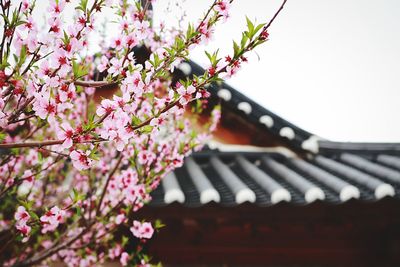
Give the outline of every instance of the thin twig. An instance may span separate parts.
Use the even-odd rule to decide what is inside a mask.
[[[96,209],[96,216],[99,212],[104,198],[110,181],[113,175],[114,175],[122,161],[123,158],[122,153],[121,153],[118,158],[118,160],[114,167],[107,178],[106,182],[102,191],[100,199]]]

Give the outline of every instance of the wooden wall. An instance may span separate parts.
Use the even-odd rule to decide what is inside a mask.
[[[210,205],[197,208],[190,208],[177,205],[172,205],[165,207],[144,207],[140,214],[145,218],[160,218],[167,225],[148,243],[150,255],[166,264],[221,264],[225,266],[248,265],[271,266],[400,266],[400,206],[398,200],[385,200],[375,203],[361,203],[356,201],[339,205],[329,205],[322,203],[316,203],[305,206],[295,206],[287,204],[281,204],[270,207],[258,207],[254,205],[247,204],[235,207],[220,207],[216,205]]]

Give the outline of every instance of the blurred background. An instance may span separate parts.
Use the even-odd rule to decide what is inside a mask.
[[[253,100],[295,124],[321,137],[336,141],[347,141],[396,142],[400,141],[399,101],[400,97],[400,1],[394,0],[350,0],[317,0],[289,1],[284,10],[270,29],[270,41],[256,50],[249,58],[250,62],[235,76],[228,83]],[[238,40],[245,27],[245,16],[260,23],[268,21],[282,2],[278,0],[238,0],[233,2],[231,9],[231,18],[224,24],[217,28],[213,41],[206,45],[209,52],[219,48],[222,55],[232,52],[232,39]],[[168,25],[177,25],[177,17],[180,12],[178,7],[165,14],[168,5],[174,7],[174,1],[156,1],[154,5],[155,22],[163,21]],[[213,1],[186,0],[178,1],[187,15],[186,21],[196,21]],[[193,51],[192,59],[204,67],[208,64],[203,47]]]

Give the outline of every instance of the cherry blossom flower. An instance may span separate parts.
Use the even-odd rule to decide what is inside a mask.
[[[65,50],[63,49],[57,49],[52,55],[52,63],[53,63],[52,67],[59,70],[58,72],[60,76],[65,76],[71,69],[70,62],[69,64],[70,59],[69,59]]]
[[[108,73],[113,75],[112,76],[114,77],[120,74],[121,74],[122,71],[124,67],[123,64],[123,59],[112,58],[110,61],[111,65],[112,66],[108,69]]]
[[[222,0],[218,2],[217,3],[215,9],[220,15],[224,17],[225,21],[229,16],[229,11],[230,5],[229,0]]]
[[[30,4],[28,0],[24,0],[23,2],[22,0],[21,11],[24,12],[29,8],[30,8]]]
[[[96,114],[101,117],[102,116],[107,113],[108,114],[112,112],[116,109],[117,106],[116,106],[115,102],[108,99],[105,99],[101,101],[101,106],[96,110]]]
[[[21,224],[26,224],[30,217],[29,213],[27,212],[25,207],[21,206],[19,206],[14,216],[15,220]]]
[[[16,227],[16,228],[22,235],[27,236],[28,236],[31,231],[31,227],[30,226],[23,223],[17,222]]]
[[[57,106],[54,100],[50,98],[50,97],[49,93],[41,93],[43,94],[36,93],[35,95],[36,101],[33,105],[33,108],[32,108],[41,119],[46,119],[47,117],[51,117],[51,119],[54,119],[54,115],[56,114],[57,110]]]
[[[121,89],[124,92],[133,93],[136,95],[134,96],[140,97],[143,93],[145,85],[145,84],[139,71],[136,71],[131,74],[128,74],[126,79],[125,80],[122,84]]]
[[[75,97],[76,91],[75,85],[72,83],[68,85],[67,84],[63,84],[58,92],[59,92],[59,100],[62,102],[66,102],[67,100],[71,100]]]
[[[121,37],[116,37],[116,39],[115,37],[111,43],[111,48],[113,48],[117,50],[121,50],[124,46],[125,45]]]
[[[98,64],[97,69],[101,72],[105,71],[107,69],[109,61],[108,60],[106,56],[102,56],[101,58],[101,62],[102,63]]]
[[[136,38],[139,40],[143,40],[147,38],[149,36],[150,32],[150,23],[147,21],[135,21],[134,24],[134,28],[136,29],[135,34],[136,32]]]
[[[179,102],[183,105],[187,104],[191,99],[192,101],[193,96],[192,96],[195,91],[196,93],[196,88],[192,85],[191,85],[186,88],[181,85],[177,88],[177,92],[181,95],[180,101]]]
[[[138,157],[138,162],[143,165],[153,161],[156,157],[156,155],[152,152],[144,150],[143,150],[139,152]]]
[[[124,43],[130,48],[132,48],[138,44],[138,39],[133,35],[131,34],[124,37]]]
[[[115,245],[115,247],[109,250],[108,256],[110,259],[114,259],[120,256],[122,252],[122,248],[120,244],[116,244],[118,245]]]
[[[116,216],[115,221],[116,224],[120,224],[126,222],[127,220],[127,219],[125,215],[126,214],[121,213],[120,214]]]
[[[74,130],[73,129],[68,122],[63,122],[60,126],[60,130],[57,131],[57,137],[62,140],[64,140],[64,141],[61,146],[60,146],[62,150],[65,149],[69,148],[73,145],[73,141],[72,138],[74,134]]]
[[[57,18],[50,18],[48,21],[49,26],[50,24],[50,33],[51,33],[57,36],[57,35],[61,34],[61,21],[60,19],[56,17]]]
[[[38,68],[37,74],[39,78],[43,78],[47,76],[50,76],[51,72],[51,67],[50,69],[49,62],[47,60],[43,60],[40,65],[39,70]]]
[[[133,226],[130,229],[130,230],[134,236],[139,238],[142,239],[142,238],[149,239],[151,238],[154,232],[154,230],[150,222],[144,222],[142,223],[138,221],[134,220],[133,222]]]
[[[79,150],[74,150],[70,153],[70,157],[72,161],[74,167],[78,170],[85,170],[90,168],[93,163],[93,162],[89,157],[90,152],[89,150],[84,153],[83,151]]]
[[[58,1],[50,1],[50,5],[48,9],[48,13],[49,11],[52,15],[57,16],[62,12],[65,6],[65,0],[60,0]]]
[[[34,31],[36,28],[36,23],[31,15],[27,20],[23,26],[24,28],[25,29],[29,31],[33,30],[31,31]]]
[[[31,189],[34,183],[34,180],[35,178],[31,170],[25,170],[23,176],[22,174],[21,180],[23,180],[23,182],[21,186],[23,188]]]
[[[127,266],[129,258],[129,254],[127,252],[123,252],[121,255],[120,260],[121,265],[123,266]]]
[[[55,230],[61,222],[62,223],[63,223],[66,212],[56,206],[55,206],[48,211],[44,215],[40,217],[40,221],[42,225],[42,233],[51,232]]]

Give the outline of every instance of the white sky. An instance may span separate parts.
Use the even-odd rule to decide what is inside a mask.
[[[284,10],[270,29],[270,41],[257,50],[260,60],[253,54],[249,64],[245,65],[237,76],[228,81],[228,83],[265,107],[302,128],[325,138],[337,141],[355,141],[400,142],[400,0],[289,0]],[[215,35],[214,41],[207,45],[207,51],[219,48],[227,53],[231,51],[231,38],[238,39],[245,25],[245,15],[260,22],[267,21],[280,5],[281,0],[234,0],[231,19],[219,28]],[[212,1],[187,0],[184,6],[191,22],[200,17]],[[159,0],[155,7],[155,19],[168,18],[168,23],[173,17],[173,13],[167,16],[157,14],[166,4],[167,0]],[[200,49],[193,52],[192,59],[204,66],[208,63],[204,53]]]
[[[228,81],[229,84],[263,106],[304,129],[325,138],[336,141],[400,142],[400,0],[288,0],[286,7],[270,29],[270,41],[257,49],[260,61],[254,52],[250,57],[250,63],[244,66],[237,76]],[[232,52],[232,39],[239,40],[242,31],[245,27],[245,15],[260,22],[267,22],[281,4],[281,0],[235,0],[231,12],[231,18],[216,31],[214,40],[205,47],[210,51],[220,48],[221,56]],[[199,19],[213,0],[187,0],[181,1],[190,21],[194,22]],[[177,13],[162,14],[170,0],[157,0],[154,8],[156,21],[162,19],[168,24],[174,24]],[[208,61],[201,48],[193,51],[191,58],[201,65],[208,66]],[[38,17],[44,13],[47,1],[40,0],[41,11]]]

